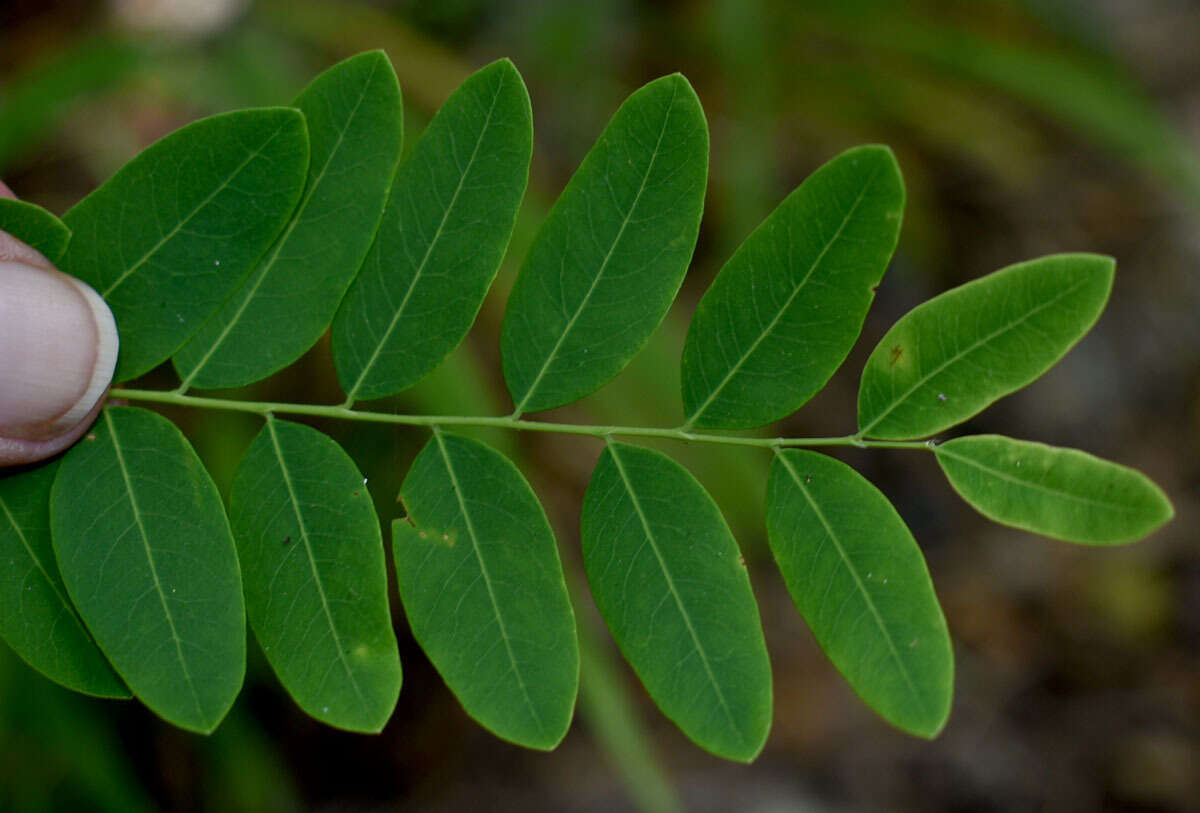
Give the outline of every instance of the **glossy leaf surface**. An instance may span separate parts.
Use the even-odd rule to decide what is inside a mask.
[[[994,435],[979,435],[953,439],[934,447],[937,459],[954,489],[979,512],[997,522],[1063,540],[1088,544],[1118,544],[1143,538],[1172,518],[1174,511],[1166,495],[1142,473],[1074,449],[1066,449]]]
[[[1057,254],[1013,265],[939,295],[906,314],[885,335],[865,363],[858,400],[859,425],[863,436],[885,439],[910,439],[932,435],[970,418],[996,400],[1026,386],[1055,364],[1094,324],[1106,302],[1112,283],[1115,265],[1111,258],[1089,254]]]
[[[31,666],[51,679],[73,690],[101,697],[128,698],[129,693],[94,643],[67,596],[53,551],[50,530],[50,493],[59,464],[52,462],[33,469],[0,475],[0,636]]]
[[[866,145],[844,152],[814,172],[751,235],[727,263],[696,308],[682,356],[682,390],[688,425],[702,428],[750,428],[770,423],[795,411],[823,387],[851,350],[898,241],[905,200],[903,180],[890,148]]]
[[[284,687],[308,715],[342,729],[378,733],[392,714],[401,687],[401,668],[389,610],[385,557],[379,525],[364,478],[348,455],[331,438],[307,426],[271,419],[246,452],[232,483],[230,518],[243,572],[248,617],[257,639]]]
[[[769,478],[767,525],[770,545],[793,600],[826,654],[864,701],[889,722],[910,733],[931,738],[941,730],[949,715],[953,690],[954,660],[947,627],[922,554],[907,527],[885,496],[850,467],[830,457],[805,450],[785,450],[776,455]]]
[[[581,522],[584,563],[594,599],[616,642],[657,705],[696,743],[720,757],[749,762],[760,752],[768,734],[772,710],[771,672],[758,611],[739,550],[718,508],[699,483],[677,463],[657,451],[611,442],[599,459],[584,499]]]
[[[508,59],[493,63],[470,76],[446,101],[396,175],[376,239],[333,324],[333,353],[339,379],[350,400],[377,398],[403,390],[432,370],[466,336],[503,258],[527,184],[532,147],[531,107],[522,78]]]
[[[54,548],[68,594],[104,654],[135,696],[167,721],[195,732],[209,733],[219,724],[240,690],[245,667],[245,617],[238,563],[226,516],[217,489],[187,441],[173,424],[155,413],[136,408],[110,407],[103,411],[89,438],[79,442],[63,459],[51,496],[51,524]]]
[[[657,79],[632,94],[621,106],[554,205],[535,238],[510,296],[501,337],[503,372],[518,414],[566,404],[594,391],[620,372],[662,321],[678,290],[695,247],[707,179],[708,129],[700,103],[687,80],[678,74]]]
[[[287,226],[247,279],[173,359],[181,379],[196,387],[229,387],[245,385],[270,375],[303,355],[327,329],[344,294],[359,269],[374,238],[401,148],[402,130],[401,92],[391,64],[381,51],[354,56],[319,75],[294,102],[307,121],[311,155],[304,193]]]
[[[438,432],[424,447],[405,478],[401,495],[409,517],[393,522],[394,552],[400,593],[414,636],[465,709],[478,722],[498,736],[524,746],[548,750],[558,745],[570,724],[578,688],[579,654],[575,623],[552,530],[538,500],[516,467],[506,458],[480,442]]]
[[[32,203],[0,197],[0,231],[6,232],[37,250],[52,263],[57,263],[65,251],[71,236],[70,229],[51,213]]]
[[[113,311],[122,338],[115,379],[121,382],[139,376],[169,358],[224,301],[284,227],[301,194],[308,165],[308,145],[304,118],[296,109],[266,108],[222,114],[198,121],[167,136],[142,152],[62,218],[74,234],[59,267],[87,282],[103,296]]]

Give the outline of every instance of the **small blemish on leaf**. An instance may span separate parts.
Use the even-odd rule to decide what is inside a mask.
[[[88,433],[85,438],[86,441],[93,441],[97,440],[97,435],[94,433]]]
[[[904,354],[904,348],[900,345],[896,345],[891,348],[890,355],[890,362],[893,366],[898,363]]]
[[[290,544],[292,542],[292,538],[290,536],[286,536],[283,541],[283,544],[286,545]]]
[[[938,393],[938,400],[942,402],[946,402],[947,398],[945,394],[943,393]]]
[[[740,566],[744,569],[746,568],[746,563],[743,555],[739,554],[738,558],[738,562]]]

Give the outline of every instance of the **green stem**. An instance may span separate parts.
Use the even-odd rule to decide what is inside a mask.
[[[591,436],[604,439],[612,436],[641,437],[776,449],[784,447],[851,446],[864,448],[933,449],[933,441],[901,441],[869,440],[856,435],[832,437],[796,438],[768,438],[731,436],[687,431],[681,428],[586,425],[532,421],[511,416],[463,416],[394,414],[351,409],[344,405],[320,405],[232,400],[187,395],[178,391],[165,391],[117,388],[110,391],[110,398],[169,404],[176,406],[255,413],[265,417],[280,414],[305,415],[324,418],[427,427],[482,426],[516,430]]]

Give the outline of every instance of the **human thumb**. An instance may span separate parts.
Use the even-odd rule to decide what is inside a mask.
[[[0,231],[0,465],[13,465],[38,461],[65,449],[85,433],[98,414],[114,371],[118,347],[118,335],[112,313],[101,297],[88,285],[57,270],[40,253]],[[0,181],[0,196],[12,197],[11,192]]]

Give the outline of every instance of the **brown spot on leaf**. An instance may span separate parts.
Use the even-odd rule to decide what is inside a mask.
[[[893,366],[898,363],[904,354],[904,348],[900,345],[895,345],[891,348],[890,355],[890,362]]]

